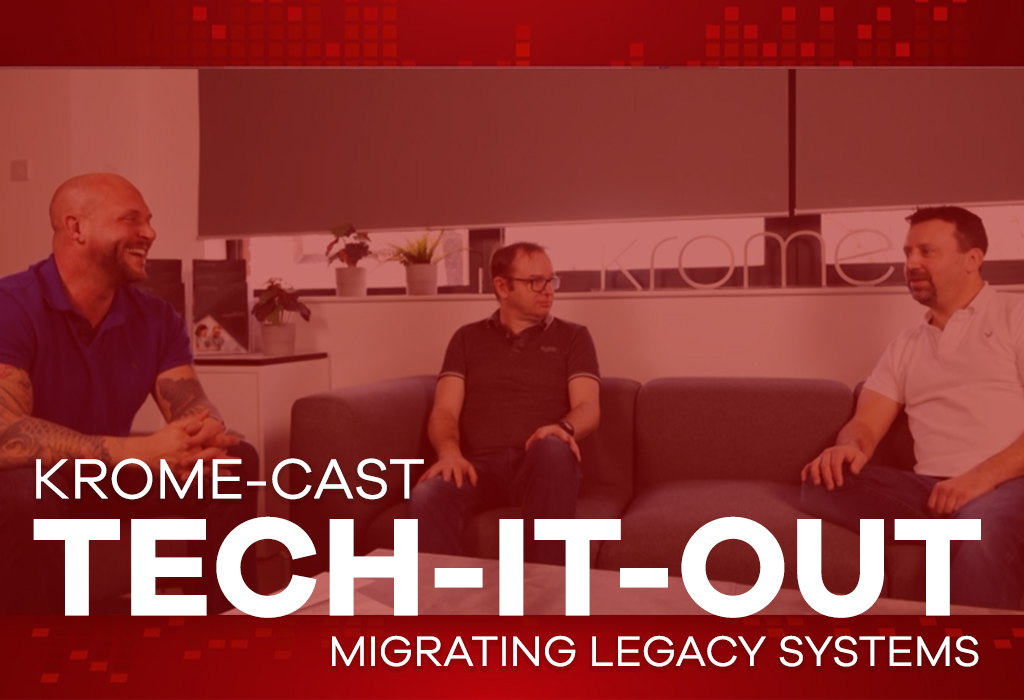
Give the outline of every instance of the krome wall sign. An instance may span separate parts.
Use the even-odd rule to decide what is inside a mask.
[[[724,285],[733,277],[737,262],[737,252],[729,241],[719,235],[703,234],[688,239],[680,248],[676,260],[678,273],[687,284],[696,289],[715,289]],[[856,279],[843,269],[843,264],[892,250],[893,246],[891,239],[881,231],[870,229],[857,229],[847,233],[838,240],[832,253],[833,266],[836,273],[847,284],[859,287],[868,287],[883,284],[895,271],[895,267],[891,265],[881,274],[871,279]],[[750,289],[750,244],[759,239],[776,241],[780,248],[780,258],[781,288],[787,288],[787,250],[792,241],[807,237],[818,242],[820,251],[821,287],[828,287],[826,271],[828,254],[826,242],[821,233],[809,230],[801,230],[784,237],[777,233],[766,231],[753,234],[743,241],[742,251],[743,289]],[[691,245],[702,240],[717,241],[729,255],[729,263],[724,274],[717,281],[703,282],[696,281],[687,273],[686,254]],[[637,243],[637,238],[630,242],[610,261],[601,270],[601,291],[606,291],[607,272],[613,268],[622,273],[637,291],[654,291],[659,288],[656,283],[656,258],[661,248],[680,237],[674,236],[662,239],[655,244],[650,252],[649,285],[645,288],[621,261],[622,256]],[[878,246],[846,253],[855,237],[882,241]]]

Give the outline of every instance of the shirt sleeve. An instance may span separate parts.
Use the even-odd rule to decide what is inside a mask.
[[[194,363],[189,336],[183,321],[171,305],[162,301],[160,311],[162,324],[160,356],[158,367],[158,374],[173,368]]]
[[[439,377],[450,376],[454,376],[465,379],[467,369],[466,364],[465,341],[465,333],[464,328],[460,328],[452,337],[449,343],[442,366]]]
[[[901,350],[905,345],[905,335],[900,335],[890,343],[872,372],[864,383],[864,388],[881,394],[901,404],[905,404],[905,373],[899,360],[902,354]]]
[[[569,350],[567,372],[569,380],[579,377],[590,377],[596,380],[600,380],[600,372],[595,347],[589,331],[586,327],[581,326],[574,335]]]
[[[27,372],[31,371],[36,348],[36,333],[28,312],[9,292],[4,291],[0,293],[0,330],[0,363],[17,367]]]

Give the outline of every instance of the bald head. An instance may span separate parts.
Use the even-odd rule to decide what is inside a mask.
[[[55,235],[64,231],[67,224],[67,217],[88,218],[96,209],[99,204],[117,191],[128,191],[141,197],[137,189],[126,179],[113,173],[94,173],[74,177],[66,181],[57,188],[51,201],[49,210],[51,226]]]
[[[156,235],[150,223],[152,215],[141,194],[129,181],[117,174],[97,173],[74,177],[58,187],[50,203],[50,216],[53,233],[53,251],[61,270],[79,279],[91,278],[100,285],[110,287],[145,279],[145,259]]]

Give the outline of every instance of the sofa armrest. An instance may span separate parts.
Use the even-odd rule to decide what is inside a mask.
[[[306,463],[313,470],[308,475],[295,468],[291,469],[292,481],[290,489],[296,493],[309,484],[310,494],[292,503],[292,519],[308,533],[316,546],[317,554],[313,562],[296,561],[297,568],[306,572],[328,568],[329,519],[354,519],[355,554],[365,554],[364,540],[368,526],[382,512],[403,500],[404,467],[388,465],[390,459],[422,458],[429,467],[434,457],[427,435],[427,423],[433,402],[436,380],[435,376],[414,376],[343,388],[305,397],[295,402],[292,409],[291,456]],[[371,495],[380,491],[379,485],[358,478],[357,466],[368,457],[379,460],[389,467],[382,474],[375,467],[367,472],[383,478],[388,485],[386,495],[376,501],[363,498],[355,490],[360,485]],[[319,500],[313,497],[332,460],[336,460],[353,496],[350,500],[342,489],[326,489]],[[339,483],[335,475],[328,482]]]

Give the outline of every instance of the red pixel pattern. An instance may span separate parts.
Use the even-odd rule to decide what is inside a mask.
[[[147,65],[180,66],[252,65],[371,66],[683,66],[1024,65],[1024,48],[1017,31],[1024,20],[1024,3],[983,3],[979,0],[878,0],[861,2],[730,0],[686,4],[673,0],[579,0],[555,3],[538,0],[490,0],[481,4],[453,0],[155,0],[143,4],[132,0],[79,0],[58,16],[47,11],[47,3],[21,3],[5,10],[0,27],[0,65]]]

